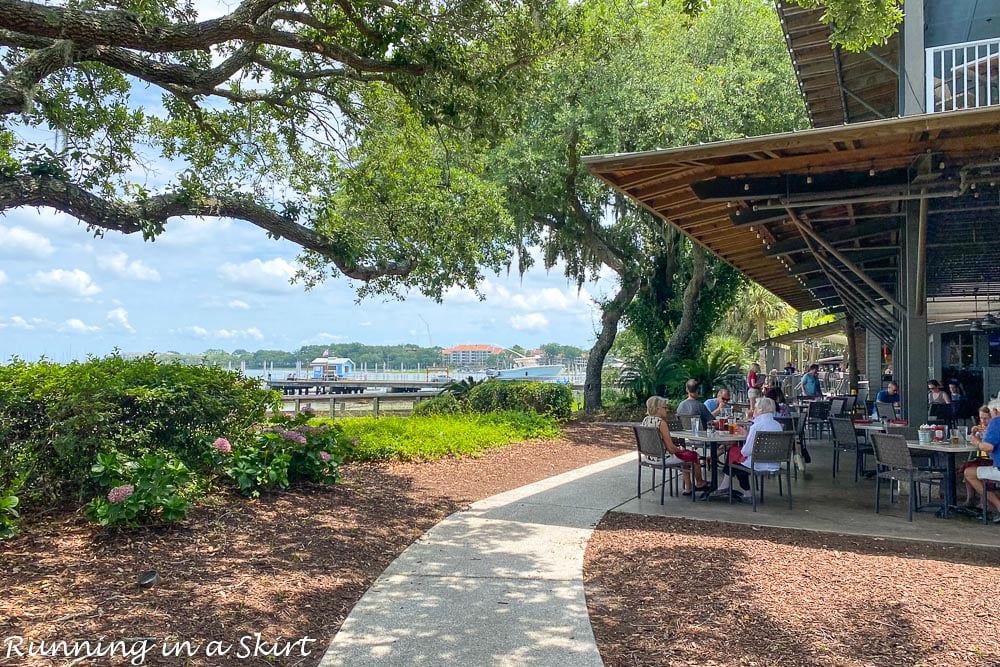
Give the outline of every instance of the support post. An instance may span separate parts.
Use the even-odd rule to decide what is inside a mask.
[[[926,291],[925,258],[921,256],[927,249],[920,242],[925,233],[921,228],[926,225],[926,207],[922,207],[918,201],[905,203],[906,209],[902,251],[901,291],[904,297],[906,308],[902,313],[900,342],[896,346],[898,355],[894,359],[894,371],[900,375],[903,411],[912,428],[926,422],[928,411],[927,386],[929,360],[926,310],[923,301]]]

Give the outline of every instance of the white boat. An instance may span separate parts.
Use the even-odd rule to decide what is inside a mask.
[[[499,370],[494,377],[497,379],[552,380],[561,374],[563,370],[562,365],[527,365],[517,366],[511,369]]]

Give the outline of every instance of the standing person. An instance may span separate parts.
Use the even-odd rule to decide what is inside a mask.
[[[687,398],[679,403],[676,410],[677,416],[683,416],[700,417],[703,428],[707,428],[708,424],[712,421],[712,414],[705,405],[698,398],[700,391],[700,385],[698,381],[694,379],[689,379],[684,386],[687,394]]]
[[[954,421],[963,420],[971,416],[969,401],[959,380],[951,378],[948,382],[948,390],[951,400],[951,416]]]
[[[764,379],[761,373],[761,366],[757,363],[753,363],[746,377],[748,392],[749,409],[752,414],[755,409],[755,403],[758,397],[760,397]]]
[[[823,396],[819,376],[819,366],[813,363],[809,368],[808,372],[803,375],[798,386],[806,398],[822,398]]]
[[[982,451],[989,453],[993,465],[987,465],[967,468],[964,473],[967,484],[972,487],[975,492],[981,495],[985,492],[982,480],[988,480],[1000,482],[1000,419],[997,418],[1000,413],[1000,399],[992,399],[988,406],[990,411],[991,419],[982,437],[974,436],[973,443],[978,445]],[[989,493],[987,497],[988,502],[993,506],[996,512],[993,519],[993,523],[1000,523],[1000,497],[995,493]]]
[[[692,469],[694,476],[695,490],[704,491],[708,489],[708,484],[703,480],[698,454],[682,446],[676,445],[673,441],[666,422],[668,403],[665,398],[658,396],[651,396],[646,402],[647,414],[641,425],[657,428],[668,454],[667,465],[683,462],[682,470],[684,478],[684,488],[683,495],[692,495]]]
[[[711,398],[705,401],[705,406],[714,417],[720,416],[731,400],[731,392],[727,388],[722,388],[717,393],[716,398]]]
[[[784,375],[794,375],[796,370],[794,365],[789,360],[784,367]]]

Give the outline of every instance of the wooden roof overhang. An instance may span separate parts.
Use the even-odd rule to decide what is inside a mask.
[[[784,345],[788,346],[810,339],[824,338],[828,336],[844,333],[844,323],[843,319],[838,319],[827,323],[817,325],[796,331],[783,334],[762,340],[757,343],[758,347],[778,345]]]
[[[905,300],[899,293],[901,238],[907,201],[927,201],[926,267],[928,300],[969,299],[975,294],[1000,294],[1000,124],[1000,107],[908,117],[631,154],[584,157],[592,174],[628,196],[797,309],[827,308],[832,312],[846,312],[889,343],[896,338]]]
[[[892,118],[899,114],[899,35],[893,35],[885,44],[874,46],[862,52],[852,52],[830,45],[830,27],[821,22],[824,9],[807,9],[785,2],[777,2],[777,10],[785,39],[813,127],[823,127],[863,121]]]

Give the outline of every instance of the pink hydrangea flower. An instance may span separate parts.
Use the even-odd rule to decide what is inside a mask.
[[[117,503],[123,501],[134,494],[134,486],[126,484],[115,487],[110,490],[107,495],[107,498],[110,503]]]
[[[230,453],[232,448],[230,442],[225,438],[219,437],[214,441],[213,446],[219,451],[223,453]]]
[[[320,451],[319,454],[321,460],[325,462],[329,462],[331,458],[330,454],[326,451]]]
[[[306,437],[302,434],[292,430],[286,430],[280,433],[282,438],[295,442],[299,444],[306,444]]]

